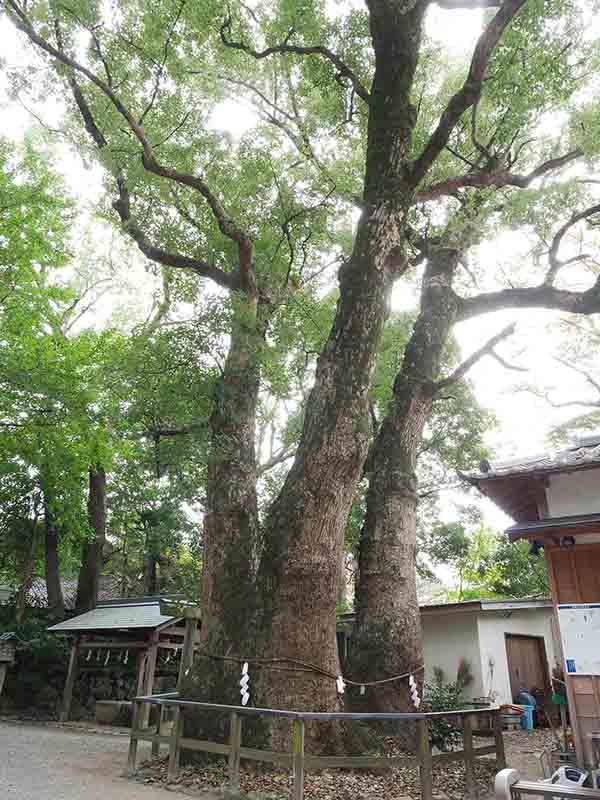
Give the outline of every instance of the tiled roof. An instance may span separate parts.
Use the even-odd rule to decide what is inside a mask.
[[[551,453],[539,454],[532,457],[501,462],[491,462],[489,470],[469,473],[464,476],[471,481],[475,481],[535,473],[560,471],[564,469],[575,469],[595,464],[600,464],[600,444],[592,446],[582,446],[570,448]]]
[[[39,608],[45,608],[48,604],[46,583],[44,577],[35,577],[27,595],[27,605]],[[98,601],[104,601],[111,600],[119,597],[120,593],[119,579],[111,575],[100,576],[98,594]],[[61,584],[66,610],[74,610],[76,601],[77,583],[77,578],[61,578]]]

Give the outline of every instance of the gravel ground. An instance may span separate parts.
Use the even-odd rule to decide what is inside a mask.
[[[126,800],[173,800],[174,794],[157,786],[145,786],[128,780],[122,777],[127,755],[128,739],[114,734],[92,734],[56,727],[0,722],[0,797],[4,800]],[[138,752],[141,760],[149,756],[149,745],[140,743]]]
[[[5,800],[145,800],[165,800],[169,797],[188,795],[199,789],[209,790],[206,795],[218,796],[214,791],[225,778],[223,768],[216,767],[211,780],[205,771],[185,770],[179,784],[163,788],[165,765],[163,760],[141,768],[137,783],[122,776],[127,754],[128,738],[113,731],[103,732],[34,724],[0,721],[0,799]],[[385,796],[409,799],[419,795],[403,780],[391,785],[381,776],[348,776],[344,781],[337,772],[307,778],[307,795],[316,800],[338,797],[348,800],[354,797],[372,798]],[[549,731],[535,731],[530,734],[520,732],[504,734],[508,765],[519,770],[523,777],[535,778],[539,776],[537,755],[550,741]],[[286,796],[289,786],[287,776],[264,778],[248,775],[245,790],[259,789],[273,796]],[[448,784],[449,773],[440,774],[437,781],[433,773],[439,800],[457,796]],[[489,798],[486,788],[493,772],[482,759],[478,780],[482,797]],[[150,744],[140,742],[138,748],[138,765],[150,756]]]

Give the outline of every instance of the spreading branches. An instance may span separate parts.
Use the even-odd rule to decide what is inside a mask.
[[[153,244],[134,221],[131,214],[131,205],[130,194],[124,177],[120,173],[116,178],[116,183],[118,198],[113,204],[113,208],[118,214],[122,224],[129,235],[137,244],[141,252],[149,259],[163,265],[194,272],[200,276],[212,279],[219,285],[229,289],[235,289],[240,288],[238,276],[234,273],[227,273],[205,260],[189,257],[182,254],[167,251]],[[81,88],[74,77],[70,76],[68,80],[76,104],[83,119],[85,128],[97,146],[101,151],[107,144],[107,140],[97,124]]]
[[[574,226],[578,223],[600,213],[600,204],[596,204],[588,208],[581,212],[574,214],[558,231],[553,238],[551,246],[548,255],[549,267],[544,280],[544,284],[548,286],[552,286],[559,270],[565,265],[590,258],[587,254],[583,253],[563,261],[558,256],[558,252],[564,237],[570,230]]]
[[[524,5],[527,0],[506,0],[480,37],[474,50],[469,71],[463,87],[451,98],[436,127],[419,158],[413,162],[411,172],[411,182],[415,187],[420,183],[448,142],[452,133],[464,112],[479,101],[488,64],[495,48],[508,25]]]
[[[598,276],[590,288],[583,290],[572,290],[555,288],[554,281],[558,271],[564,266],[590,257],[583,254],[562,261],[557,257],[560,245],[568,231],[577,223],[600,213],[600,204],[596,204],[571,216],[558,230],[554,236],[548,253],[549,267],[542,282],[538,285],[525,287],[511,287],[494,291],[481,293],[472,297],[462,298],[455,295],[459,310],[457,319],[462,320],[507,308],[547,308],[574,314],[589,315],[600,312],[600,276]]]
[[[507,363],[506,360],[499,356],[494,348],[503,340],[514,334],[515,330],[515,323],[511,323],[477,350],[456,368],[452,374],[434,384],[433,390],[436,394],[442,390],[461,380],[477,362],[487,355],[493,357],[497,360],[507,368],[522,370],[521,369]]]
[[[186,0],[181,0],[178,10],[171,25],[163,47],[163,57],[156,74],[152,94],[150,100],[139,119],[140,126],[148,113],[152,110],[160,89],[161,81],[163,77],[169,52],[170,45],[178,23],[185,6]]]
[[[575,364],[571,360],[564,359],[559,356],[554,356],[554,359],[563,366],[572,370],[584,377],[586,381],[600,397],[600,382],[587,370]],[[592,405],[600,405],[600,401],[599,401]]]
[[[230,38],[232,22],[231,17],[228,16],[221,25],[220,34],[222,42],[227,47],[241,51],[258,60],[264,59],[275,54],[294,54],[304,56],[317,55],[329,61],[337,69],[336,80],[341,83],[348,79],[355,93],[367,104],[370,102],[370,94],[356,74],[338,55],[323,45],[305,46],[290,44],[296,30],[290,28],[282,43],[267,48],[261,51],[256,50],[241,40],[237,41]]]
[[[38,34],[24,11],[15,0],[6,0],[6,4],[17,27],[24,32],[31,41],[55,60],[86,78],[106,97],[124,120],[141,147],[143,165],[146,170],[158,176],[190,188],[200,193],[209,206],[221,232],[239,246],[239,284],[250,295],[257,295],[253,262],[253,245],[250,236],[230,218],[218,197],[201,177],[172,168],[160,163],[155,155],[154,149],[143,128],[131,110],[127,108],[111,86],[96,74],[66,53],[59,43],[58,48]],[[182,257],[168,259],[168,254],[160,249],[150,246],[140,229],[133,226],[128,212],[129,198],[126,187],[122,187],[123,191],[114,207],[120,215],[123,222],[128,224],[128,231],[148,257],[167,265],[190,269],[196,260]],[[94,139],[100,147],[98,139],[94,135]],[[86,128],[91,131],[86,121]],[[105,145],[107,140],[102,136]]]
[[[536,179],[547,175],[566,166],[583,155],[582,151],[575,149],[561,156],[544,161],[527,174],[517,174],[505,169],[469,172],[464,175],[449,178],[434,184],[416,193],[414,201],[421,202],[435,199],[441,196],[454,195],[461,188],[483,188],[490,187],[501,188],[509,186],[520,188],[527,188]]]
[[[250,237],[227,214],[219,199],[202,178],[167,167],[159,162],[141,124],[124,104],[113,89],[112,78],[107,82],[65,52],[58,25],[55,26],[58,46],[52,44],[37,33],[23,9],[13,0],[5,0],[14,22],[32,42],[54,59],[72,70],[67,79],[75,101],[83,120],[85,129],[99,149],[105,148],[109,142],[97,123],[75,75],[82,75],[101,91],[127,123],[128,127],[141,146],[143,166],[150,172],[199,192],[208,204],[222,233],[238,245],[239,265],[236,273],[228,273],[205,260],[168,251],[153,244],[132,218],[130,193],[123,173],[116,174],[118,198],[113,204],[127,233],[134,239],[142,253],[151,260],[166,266],[192,271],[201,276],[211,279],[224,288],[245,290],[251,297],[258,294],[254,272],[253,257],[253,245]],[[166,52],[183,7],[182,2],[164,47]],[[159,64],[159,75],[163,74]],[[149,111],[148,106],[142,117]],[[153,94],[152,104],[157,94]]]

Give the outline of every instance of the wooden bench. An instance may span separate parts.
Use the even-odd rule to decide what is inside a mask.
[[[532,796],[542,798],[572,798],[572,800],[600,800],[600,790],[559,784],[553,784],[537,781],[519,780],[518,771],[510,769],[504,769],[497,774],[495,782],[495,800],[520,800],[524,797]]]

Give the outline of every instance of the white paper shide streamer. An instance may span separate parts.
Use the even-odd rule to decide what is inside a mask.
[[[248,662],[244,662],[242,669],[242,676],[240,682],[241,705],[246,706],[248,702],[250,697],[248,687],[250,680],[248,672]]]
[[[421,703],[421,699],[419,695],[418,688],[417,684],[413,675],[411,674],[409,677],[409,690],[412,702],[415,708],[418,709]]]

